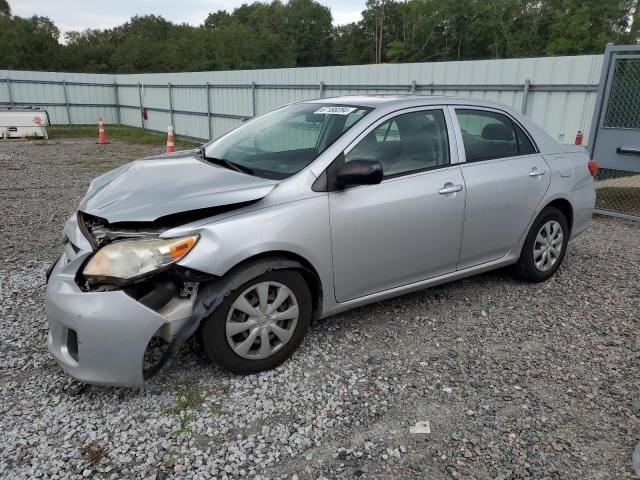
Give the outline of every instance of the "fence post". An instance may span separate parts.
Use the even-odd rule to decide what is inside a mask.
[[[11,81],[7,76],[6,81],[8,91],[8,95],[10,107],[12,107],[14,106],[13,95],[12,96]]]
[[[144,130],[145,128],[144,118],[143,113],[144,108],[143,106],[142,85],[139,81],[138,86],[139,100],[140,108],[140,112],[139,110],[140,116],[141,126]]]
[[[252,81],[252,87],[251,85],[252,91],[252,117],[255,117],[256,115],[256,85],[255,81]]]
[[[173,100],[172,91],[172,86],[170,82],[167,83],[168,87],[169,102],[170,116],[171,124],[173,127],[175,132],[176,128],[174,118]]]
[[[66,80],[63,80],[63,87],[65,102],[68,121],[68,125],[71,125],[71,119],[69,102],[68,97],[68,93],[67,84]]]
[[[594,107],[589,135],[587,139],[588,149],[591,158],[593,158],[597,136],[603,112],[608,77],[613,55],[614,43],[607,43],[605,49],[602,66],[598,90]]]
[[[118,125],[122,124],[121,123],[121,115],[120,108],[119,95],[118,84],[114,82],[113,86],[114,88],[114,97],[116,109],[116,120]]]
[[[319,84],[319,98],[323,98],[324,95],[325,85],[323,81],[322,80]]]
[[[525,114],[526,109],[527,99],[530,87],[530,79],[526,79],[524,83],[523,94],[523,96],[521,108],[521,114]]]
[[[416,91],[416,84],[417,84],[416,80],[412,80],[411,88],[411,92],[413,95]]]
[[[205,87],[206,96],[207,114],[207,120],[208,130],[209,140],[213,139],[212,131],[211,116],[211,107],[209,91],[210,90],[210,86],[209,82],[206,82]]]

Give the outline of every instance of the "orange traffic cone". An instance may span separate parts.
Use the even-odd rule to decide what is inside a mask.
[[[99,131],[98,144],[108,144],[107,139],[104,127],[104,125],[102,117],[100,117],[99,120],[98,129]]]
[[[175,152],[174,139],[173,126],[168,126],[168,131],[166,148],[165,153],[170,153]]]

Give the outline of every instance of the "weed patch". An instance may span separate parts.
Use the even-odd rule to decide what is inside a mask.
[[[106,455],[106,449],[96,441],[92,441],[82,446],[80,450],[90,467],[93,468],[100,463],[100,462]]]

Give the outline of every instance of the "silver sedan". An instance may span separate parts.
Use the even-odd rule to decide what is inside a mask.
[[[400,97],[339,97],[292,104],[258,117],[198,149],[131,162],[93,180],[77,211],[64,226],[64,251],[48,273],[46,296],[50,351],[68,374],[87,383],[136,386],[155,373],[189,336],[198,335],[210,359],[235,373],[248,374],[277,367],[296,351],[313,320],[365,304],[505,266],[521,279],[536,282],[547,280],[560,267],[569,242],[589,226],[595,201],[593,177],[596,167],[582,147],[559,144],[525,117],[502,105],[468,99],[404,96]]]

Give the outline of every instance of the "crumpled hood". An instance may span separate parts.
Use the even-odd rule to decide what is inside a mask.
[[[193,210],[229,205],[261,199],[272,190],[278,181],[261,178],[234,171],[202,161],[193,150],[131,162],[96,178],[92,183],[79,208],[83,212],[106,219],[109,223],[134,221],[141,222],[150,222],[164,216]]]

